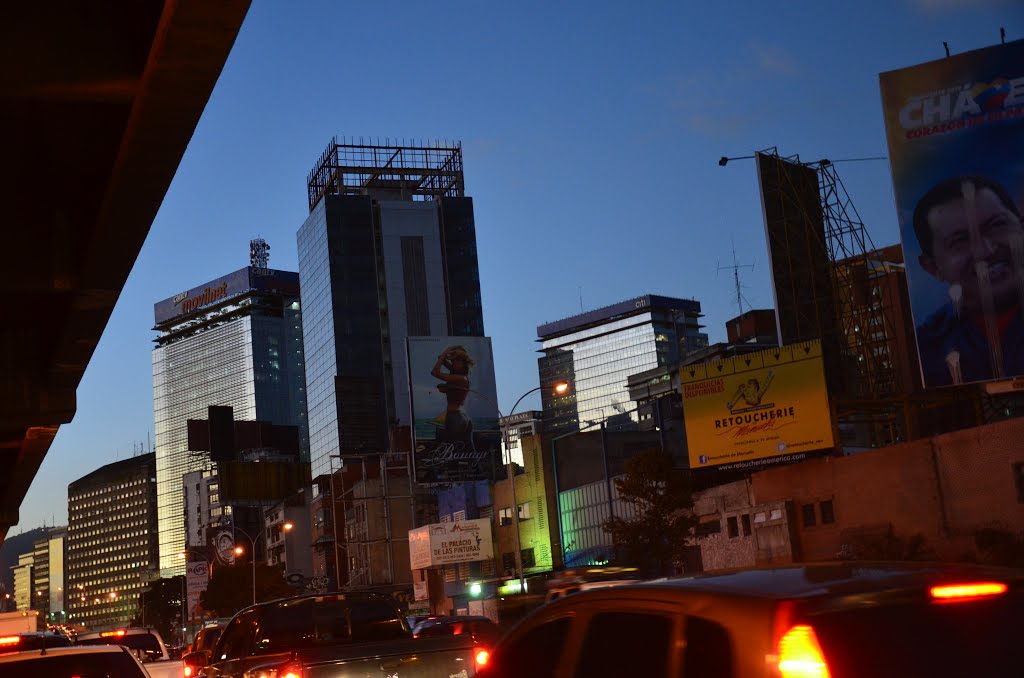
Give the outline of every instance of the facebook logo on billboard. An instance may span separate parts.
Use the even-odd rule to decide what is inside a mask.
[[[706,455],[700,455],[699,458],[699,462],[700,464],[704,464],[708,463],[708,456]]]

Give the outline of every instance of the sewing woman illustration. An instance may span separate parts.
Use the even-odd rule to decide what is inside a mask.
[[[475,363],[461,344],[446,348],[438,358],[430,374],[443,382],[437,386],[438,391],[445,395],[447,400],[446,410],[433,421],[438,427],[436,439],[441,442],[463,443],[463,451],[473,451],[473,425],[472,420],[463,409],[470,390],[469,372]]]
[[[762,399],[773,379],[774,375],[774,371],[769,371],[764,383],[760,384],[756,378],[752,378],[740,384],[731,401],[726,403],[726,408],[731,410],[741,399],[746,402],[748,406],[753,407],[760,405]]]

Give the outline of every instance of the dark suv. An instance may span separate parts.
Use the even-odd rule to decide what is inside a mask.
[[[1020,655],[1021,622],[1024,618],[1024,571],[951,565],[843,563],[751,570],[696,577],[657,580],[581,593],[547,605],[523,621],[501,640],[480,673],[489,677],[622,676],[709,678],[837,678],[931,676],[999,678],[1024,675]]]

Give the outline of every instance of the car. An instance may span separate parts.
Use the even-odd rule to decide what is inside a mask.
[[[36,632],[32,633],[23,633],[5,636],[0,636],[0,653],[17,652],[62,647],[68,647],[72,645],[71,641],[66,635],[50,632]]]
[[[154,678],[180,678],[185,670],[182,660],[173,660],[157,629],[149,627],[133,627],[97,632],[89,632],[80,634],[76,637],[75,646],[102,645],[114,645],[123,646],[133,653],[145,664],[148,674]]]
[[[918,676],[1021,676],[1019,654],[1020,620],[1024,618],[1024,571],[967,565],[846,562],[807,564],[654,580],[578,593],[540,608],[511,630],[495,647],[478,673],[486,677],[621,676],[708,678],[830,678]]]
[[[191,678],[198,675],[201,666],[205,664],[226,625],[222,623],[204,627],[197,633],[192,646],[191,652],[184,654],[182,658],[184,666],[183,670],[184,678]]]
[[[125,647],[113,645],[78,646],[26,651],[0,655],[0,678],[23,678],[28,675],[49,678],[149,678],[149,674],[138,659]]]
[[[441,616],[425,621],[419,625],[412,635],[417,638],[425,638],[445,636],[472,635],[477,642],[489,646],[493,646],[500,636],[500,629],[491,619],[485,616]]]

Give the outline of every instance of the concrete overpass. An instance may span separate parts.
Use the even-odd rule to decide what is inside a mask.
[[[76,390],[229,53],[250,4],[248,0],[81,0],[52,3],[26,2],[0,3],[0,118],[4,141],[0,166],[0,245],[3,253],[2,296],[5,301],[0,316],[0,541],[19,519],[19,507],[61,424],[71,422],[76,410]]]

